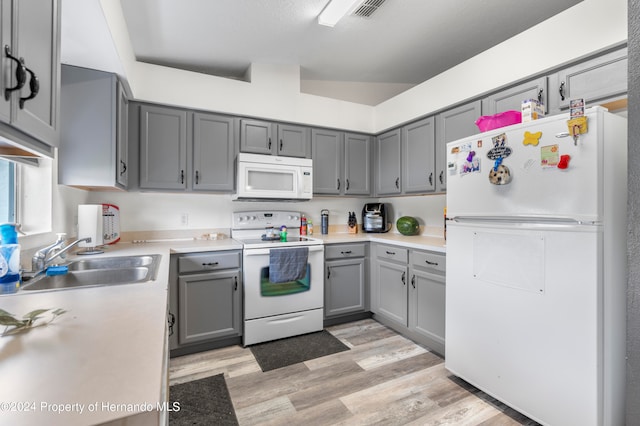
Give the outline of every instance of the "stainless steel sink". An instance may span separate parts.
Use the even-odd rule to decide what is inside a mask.
[[[43,274],[27,282],[21,287],[23,291],[42,290],[67,289],[82,287],[114,285],[148,282],[156,279],[159,264],[161,255],[142,255],[138,256],[126,256],[76,260],[68,265],[68,274],[49,276]]]

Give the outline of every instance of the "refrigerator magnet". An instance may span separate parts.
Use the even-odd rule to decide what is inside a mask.
[[[493,146],[487,153],[487,157],[492,160],[495,160],[499,158],[504,158],[509,156],[512,152],[511,148],[507,146],[507,137],[505,133],[502,133],[492,138]]]
[[[507,184],[511,182],[511,174],[509,168],[503,164],[498,164],[500,165],[495,166],[490,170],[489,175],[489,180],[491,184],[498,185],[503,185]]]
[[[557,167],[560,159],[559,152],[559,145],[555,144],[553,145],[543,146],[540,151],[541,155],[541,167],[548,168]]]
[[[523,145],[528,146],[526,145],[530,145],[537,146],[542,135],[541,131],[533,133],[526,131],[524,133]]]

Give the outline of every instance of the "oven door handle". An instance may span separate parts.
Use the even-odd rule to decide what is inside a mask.
[[[245,256],[264,255],[270,253],[270,248],[265,248],[263,249],[245,249],[243,252]],[[309,248],[309,253],[316,252],[320,252],[324,250],[324,245],[313,245],[311,246],[301,246]],[[283,248],[302,247],[300,246],[290,246],[288,247],[280,247]]]

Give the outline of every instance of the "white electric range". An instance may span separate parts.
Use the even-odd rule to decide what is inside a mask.
[[[233,213],[231,235],[236,240],[243,244],[243,259],[244,321],[243,344],[248,345],[323,330],[323,318],[324,282],[323,276],[324,248],[322,240],[300,235],[300,212],[290,211],[244,211]],[[269,272],[272,250],[282,250],[304,247],[308,249],[306,274],[302,279],[281,283],[274,283],[269,280]],[[280,229],[283,225],[287,227],[287,240],[279,239]],[[272,230],[274,237],[268,238]]]

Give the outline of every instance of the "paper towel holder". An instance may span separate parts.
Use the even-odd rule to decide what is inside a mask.
[[[90,255],[104,253],[98,246],[102,246],[103,242],[103,227],[102,204],[82,204],[78,206],[78,239],[82,240],[87,239],[86,242],[79,243],[79,247],[85,248],[77,252],[78,255]]]

